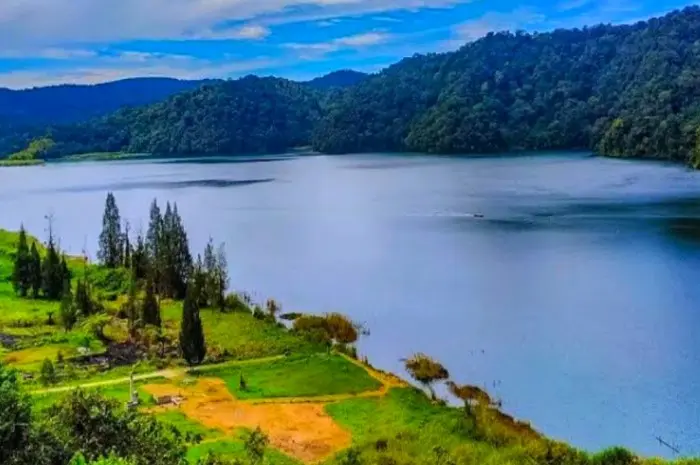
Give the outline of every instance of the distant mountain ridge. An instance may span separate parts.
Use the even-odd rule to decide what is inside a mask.
[[[88,85],[74,85],[70,84],[17,90],[0,88],[0,120],[10,120],[16,125],[59,124],[77,122],[109,114],[127,106],[143,106],[160,101],[174,94],[195,88],[209,81],[204,80],[190,81],[167,78],[132,78],[100,84]]]
[[[369,74],[347,69],[336,71],[314,79],[305,83],[317,89],[323,90],[335,88],[345,88],[356,85],[369,77]]]
[[[453,52],[411,56],[371,76],[344,70],[303,84],[279,78],[248,77],[232,81],[213,81],[149,105],[125,109],[85,122],[44,127],[41,133],[19,130],[0,118],[0,132],[5,126],[6,137],[0,133],[0,154],[39,135],[50,135],[55,141],[55,156],[81,152],[110,151],[199,154],[269,153],[309,144],[317,151],[327,153],[402,151],[454,154],[484,153],[519,150],[590,149],[606,155],[672,159],[700,166],[700,9],[695,6],[631,25],[603,25],[542,33],[492,33]]]

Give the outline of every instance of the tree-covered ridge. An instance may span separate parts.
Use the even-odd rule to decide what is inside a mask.
[[[263,153],[279,152],[308,143],[313,126],[320,113],[320,104],[317,92],[305,85],[282,79],[249,76],[243,79],[202,86],[198,89],[176,95],[162,102],[145,107],[122,110],[110,116],[78,125],[53,128],[52,135],[57,142],[54,155],[88,152],[109,152],[122,151],[140,153],[178,154]]]
[[[305,84],[282,79],[250,77],[224,82],[214,82],[145,107],[122,109],[108,116],[77,124],[37,129],[0,119],[0,153],[10,153],[26,146],[30,139],[47,135],[56,142],[50,156],[95,152],[119,152],[173,154],[214,154],[273,153],[311,144],[320,152],[416,151],[434,153],[481,153],[513,150],[590,149],[606,155],[663,158],[700,164],[700,146],[697,142],[700,112],[700,7],[695,6],[644,22],[619,26],[604,25],[543,33],[492,33],[453,52],[413,56],[367,78],[345,70]],[[349,80],[359,82],[344,88],[325,84]]]
[[[691,157],[700,116],[698,89],[700,54],[700,7],[690,8],[631,26],[599,26],[540,34],[512,33],[493,33],[452,53],[413,57],[391,67],[348,90],[342,98],[332,104],[315,132],[314,145],[318,150],[336,153],[377,150],[465,153],[529,149],[590,148],[607,155],[654,157],[687,160]]]
[[[76,122],[108,114],[126,106],[139,106],[157,102],[173,94],[200,86],[205,81],[186,81],[168,78],[135,78],[94,85],[62,85],[19,90],[0,89],[0,120],[6,119],[16,124],[39,125]]]

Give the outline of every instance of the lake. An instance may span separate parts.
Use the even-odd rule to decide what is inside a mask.
[[[501,157],[459,158],[412,155],[298,156],[180,160],[61,163],[38,167],[0,169],[0,227],[17,229],[22,221],[31,233],[46,236],[46,214],[52,213],[62,247],[75,254],[86,248],[94,257],[106,192],[114,191],[123,217],[128,218],[133,230],[146,229],[150,200],[177,201],[194,250],[202,250],[209,237],[226,244],[233,288],[250,292],[259,301],[271,296],[282,302],[284,311],[341,311],[368,325],[372,334],[361,343],[361,350],[376,366],[403,374],[401,359],[421,350],[445,363],[456,381],[482,385],[503,401],[504,409],[549,435],[590,450],[620,443],[646,455],[670,455],[654,436],[678,446],[684,455],[700,454],[700,184],[700,175],[677,165],[596,158],[584,153],[551,153]]]

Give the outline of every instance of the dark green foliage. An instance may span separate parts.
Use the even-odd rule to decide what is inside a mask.
[[[177,299],[183,299],[187,290],[187,284],[192,268],[192,257],[190,253],[187,235],[176,205],[172,207],[167,203],[162,225],[162,239],[158,249],[160,258],[155,261],[162,279],[162,290],[164,295]]]
[[[405,368],[414,379],[428,388],[432,399],[436,399],[435,391],[432,386],[434,382],[449,379],[449,372],[444,366],[435,360],[424,354],[419,353],[414,355],[409,359],[405,361]]]
[[[123,265],[124,261],[124,248],[122,231],[121,230],[121,219],[114,195],[109,191],[106,200],[103,218],[103,226],[99,241],[98,257],[107,268],[116,268]]]
[[[74,327],[77,322],[78,316],[78,312],[73,299],[70,280],[65,280],[61,300],[60,308],[59,310],[61,323],[65,330],[69,331]]]
[[[15,291],[22,297],[26,297],[31,289],[32,281],[32,265],[30,251],[28,245],[26,232],[23,225],[21,225],[15,257],[12,278],[12,283]]]
[[[30,251],[29,271],[31,292],[34,299],[38,298],[42,288],[42,279],[41,258],[35,243],[32,243]]]
[[[49,240],[46,249],[47,251],[42,263],[42,288],[44,297],[50,300],[60,300],[63,289],[65,277],[65,272],[62,266],[61,260],[51,231],[49,232]]]
[[[69,462],[72,454],[63,443],[50,428],[51,427],[43,423],[34,422],[31,428],[27,439],[21,451],[17,451],[9,461],[9,465],[64,465]]]
[[[149,258],[147,252],[145,243],[142,234],[138,234],[135,247],[133,249],[131,256],[131,268],[135,278],[140,281],[146,278],[149,272]]]
[[[637,463],[637,459],[632,453],[625,449],[620,447],[612,447],[614,448],[607,449],[593,456],[591,460],[592,465],[634,465]]]
[[[202,323],[200,316],[200,309],[198,305],[198,297],[201,292],[201,288],[197,288],[198,283],[194,280],[191,280],[188,286],[186,296],[183,305],[183,309],[179,341],[180,348],[184,359],[191,365],[197,365],[203,362],[206,353],[206,348]]]
[[[696,131],[700,123],[700,102],[697,84],[700,66],[700,7],[690,8],[631,26],[598,26],[576,30],[558,30],[545,34],[505,33],[491,34],[452,53],[417,56],[404,60],[350,89],[330,105],[314,136],[314,148],[327,152],[376,151],[382,150],[466,153],[527,149],[594,148],[607,155],[657,157],[688,160],[696,146]]]
[[[95,301],[92,295],[92,287],[90,283],[87,279],[80,279],[77,283],[74,301],[77,312],[84,317],[88,317],[96,313],[101,310],[101,305]]]
[[[135,280],[132,277],[129,287],[126,301],[122,304],[121,313],[126,317],[128,322],[129,336],[133,339],[136,335],[137,327],[143,324],[139,317],[139,312],[137,300],[137,288]]]
[[[145,289],[145,295],[142,304],[142,313],[141,320],[144,325],[152,325],[158,327],[162,326],[160,306],[155,291],[155,285],[150,279],[146,282]]]
[[[78,153],[123,151],[137,153],[184,154],[200,154],[275,153],[308,143],[313,125],[319,116],[320,105],[317,91],[306,85],[283,79],[249,76],[238,80],[205,85],[195,90],[176,95],[162,102],[141,108],[125,108],[106,117],[75,125],[51,128],[51,136],[57,142],[51,155],[56,156]]]
[[[269,443],[269,439],[258,426],[256,429],[247,434],[244,443],[244,448],[252,464],[258,464],[262,462],[264,457],[265,451]]]
[[[43,362],[41,368],[40,375],[39,379],[42,385],[46,386],[51,385],[56,383],[58,379],[55,367],[51,360],[47,358]]]
[[[78,390],[72,392],[62,401],[50,409],[49,416],[53,429],[70,450],[81,453],[89,460],[95,460],[102,456],[112,454],[121,457],[128,457],[138,465],[179,465],[184,464],[185,449],[181,438],[159,423],[155,418],[132,411],[126,411],[119,407],[116,401],[106,399],[94,393],[89,393]]]
[[[31,410],[29,398],[21,392],[16,372],[0,364],[0,463],[7,463],[14,454],[22,451],[26,446],[30,430]]]

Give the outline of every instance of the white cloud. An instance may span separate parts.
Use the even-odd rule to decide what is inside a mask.
[[[347,48],[358,49],[383,44],[391,40],[394,36],[384,32],[374,31],[361,34],[337,38],[327,42],[313,43],[288,43],[283,45],[284,47],[301,52],[300,58],[307,58],[314,57]]]
[[[224,78],[233,77],[278,66],[282,63],[281,60],[264,57],[248,60],[217,62],[184,55],[153,54],[126,51],[110,56],[103,56],[79,66],[74,66],[57,69],[52,69],[50,73],[42,70],[16,70],[0,72],[0,86],[14,89],[70,83],[77,84],[93,84],[133,77],[170,77],[184,79]]]
[[[514,31],[520,29],[529,29],[534,26],[543,25],[546,19],[544,15],[527,8],[520,8],[508,13],[494,12],[490,12],[485,14],[480,17],[470,20],[455,26],[453,30],[455,37],[455,41],[462,43],[466,41],[473,41],[486,35],[490,32],[498,32],[507,30]]]
[[[568,11],[582,8],[591,4],[594,0],[565,0],[560,2],[556,7],[558,11]]]
[[[6,48],[16,49],[60,47],[73,43],[108,43],[137,40],[209,38],[225,24],[236,24],[240,28],[237,34],[223,35],[223,38],[258,39],[269,33],[266,26],[303,20],[336,18],[345,16],[424,8],[438,8],[449,7],[472,0],[1,0],[0,5],[0,42]],[[248,22],[255,25],[241,25]]]
[[[22,50],[0,49],[0,58],[8,58],[12,59],[17,58],[36,58],[50,60],[71,60],[91,58],[98,56],[98,52],[93,50],[64,48],[47,48],[28,51]]]

